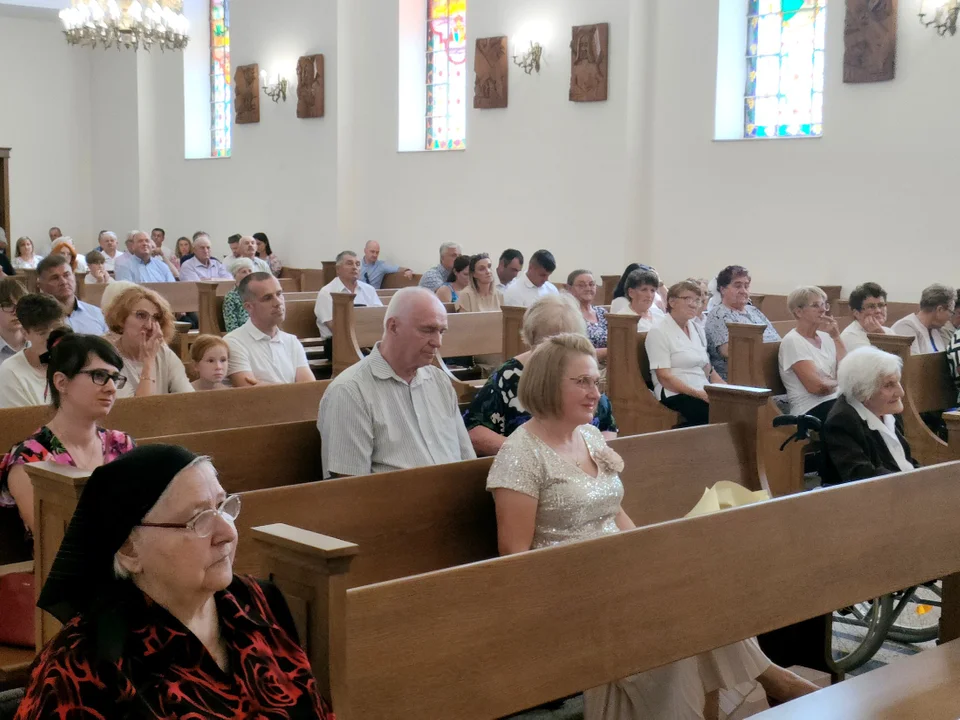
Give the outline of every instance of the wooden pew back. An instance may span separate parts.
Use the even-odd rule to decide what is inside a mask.
[[[384,276],[383,281],[381,285],[382,289],[399,289],[404,287],[417,286],[423,274],[414,274],[411,278],[407,278],[400,272],[395,273],[389,273]]]
[[[906,316],[917,312],[918,308],[918,303],[891,302],[887,302],[887,326],[889,326]],[[836,308],[832,312],[839,317],[852,317],[852,312],[850,308],[848,299],[839,299],[837,302]]]
[[[623,533],[363,587],[333,586],[326,602],[340,615],[333,618],[335,658],[345,669],[333,675],[333,704],[343,719],[412,715],[474,719],[506,716],[523,709],[728,644],[870,598],[960,571],[955,518],[949,509],[960,502],[960,464],[954,463],[739,508],[712,515],[654,525]],[[404,658],[402,663],[385,662],[383,658]],[[270,529],[257,535],[269,539]]]

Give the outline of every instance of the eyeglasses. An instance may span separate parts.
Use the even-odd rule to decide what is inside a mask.
[[[100,386],[105,386],[109,380],[113,381],[117,390],[121,389],[126,385],[127,377],[117,372],[111,372],[101,369],[96,369],[92,370],[81,370],[78,374],[88,375],[94,384]]]
[[[233,525],[241,510],[241,499],[239,495],[230,495],[225,498],[216,509],[208,509],[199,513],[186,523],[154,523],[142,522],[137,526],[144,527],[164,528],[171,529],[190,529],[200,538],[207,538],[214,532],[216,519],[218,515]]]
[[[602,388],[603,382],[602,378],[585,375],[584,376],[568,378],[576,384],[578,388],[586,392],[595,389],[602,392]]]
[[[692,304],[700,304],[703,300],[698,296],[691,296],[688,295],[684,296],[680,296],[675,299]]]
[[[808,307],[817,310],[823,310],[829,313],[831,307],[829,303],[814,303],[816,304],[811,304],[803,307]]]
[[[576,283],[572,286],[578,289],[595,289],[597,286],[595,282],[589,283]]]
[[[160,313],[152,315],[146,311],[138,310],[134,312],[136,319],[142,322],[147,322],[151,319],[159,325],[162,321],[163,317]]]
[[[14,303],[5,303],[0,305],[0,311],[10,313],[14,313],[16,309],[17,305]]]
[[[864,311],[885,310],[887,307],[887,303],[883,302],[875,304],[866,304],[862,306],[862,310]]]

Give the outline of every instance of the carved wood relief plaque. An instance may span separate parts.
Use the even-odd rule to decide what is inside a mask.
[[[609,27],[607,23],[573,27],[573,38],[571,44],[571,79],[569,99],[574,102],[606,101],[608,97],[608,35]]]
[[[324,54],[300,56],[297,66],[297,117],[306,119],[313,118],[323,118],[325,109],[324,64]]]
[[[476,77],[475,81],[474,108],[485,109],[506,108],[508,104],[508,81],[507,36],[482,38],[476,40],[475,59],[474,64]]]
[[[258,64],[237,66],[235,76],[235,92],[236,124],[260,123],[260,97],[259,68]]]
[[[847,0],[844,34],[844,52],[843,79],[845,83],[867,83],[893,80],[895,76],[896,35],[897,31],[897,0]]]

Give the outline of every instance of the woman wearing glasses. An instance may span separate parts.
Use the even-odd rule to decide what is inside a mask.
[[[32,485],[23,466],[30,463],[46,461],[87,469],[94,469],[115,459],[133,448],[133,440],[125,433],[101,428],[100,424],[110,411],[116,398],[118,388],[122,388],[126,380],[120,373],[124,363],[111,344],[102,338],[90,335],[75,334],[68,328],[58,328],[51,333],[47,341],[48,355],[46,370],[49,395],[56,412],[52,419],[31,436],[11,450],[0,462],[0,511],[1,523],[11,522],[23,525],[24,552],[29,559],[30,538],[34,528],[34,506]]]
[[[892,330],[885,326],[887,319],[887,293],[878,283],[868,282],[858,286],[851,292],[848,300],[851,313],[854,319],[841,333],[841,338],[848,353],[860,347],[867,347],[871,345],[868,334],[893,334]]]
[[[709,383],[722,384],[723,380],[711,366],[706,347],[706,340],[695,320],[699,316],[702,302],[701,287],[696,281],[686,280],[670,286],[667,299],[668,312],[663,321],[648,331],[645,346],[653,376],[655,397],[665,406],[679,413],[683,418],[682,427],[708,424],[709,400],[704,387]]]
[[[167,344],[173,337],[175,331],[173,315],[166,300],[151,289],[138,285],[126,289],[114,298],[106,311],[105,321],[112,333],[111,339],[123,359],[127,384],[118,397],[142,396],[188,392],[194,391],[181,361]]]
[[[232,574],[238,537],[234,522],[240,511],[240,497],[226,494],[209,459],[170,445],[148,445],[92,472],[37,603],[66,625],[40,654],[17,716],[21,720],[38,720],[51,717],[232,718],[244,717],[326,719],[329,715],[283,597],[273,585]]]
[[[830,306],[823,290],[815,286],[802,286],[790,293],[788,297],[788,309],[797,320],[796,328],[787,333],[781,342],[779,350],[779,368],[781,379],[786,389],[790,415],[810,414],[824,422],[838,395],[837,374],[838,364],[847,353],[835,318],[829,315]]]
[[[605,309],[593,304],[596,298],[597,286],[595,278],[589,270],[580,269],[573,272],[567,277],[567,289],[579,303],[581,313],[586,323],[587,336],[591,343],[597,351],[597,360],[601,365],[605,363],[607,350],[608,328]]]

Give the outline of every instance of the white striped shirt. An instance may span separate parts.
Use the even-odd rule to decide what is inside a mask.
[[[370,355],[340,374],[329,386],[321,399],[317,426],[322,440],[321,450],[324,475],[361,475],[456,462],[476,457],[458,407],[458,399],[450,381],[443,371],[434,366],[421,367],[410,384],[400,378],[380,353],[378,342]]]

